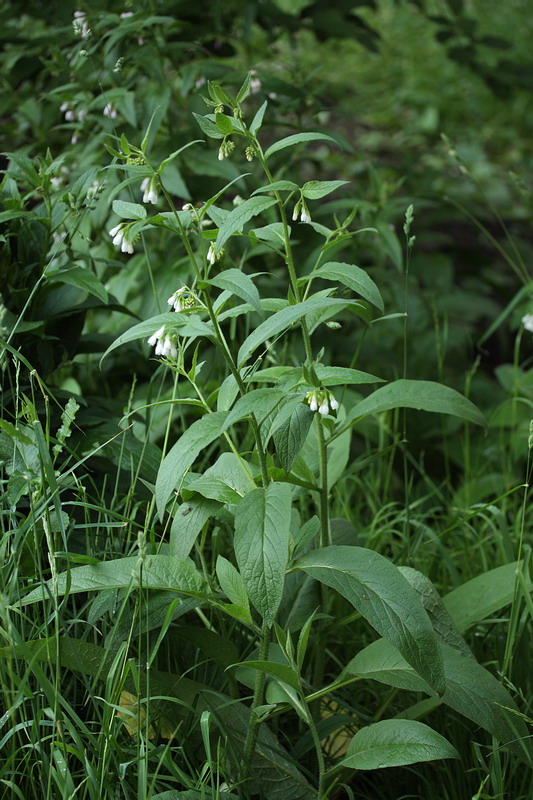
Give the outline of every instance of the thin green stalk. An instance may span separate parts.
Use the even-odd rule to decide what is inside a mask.
[[[327,450],[322,421],[319,415],[316,419],[317,424],[319,447],[320,479],[320,508],[321,530],[320,546],[325,547],[331,544],[331,538],[329,516],[329,507],[328,496],[329,492],[328,481]]]
[[[218,322],[208,291],[202,291],[203,298],[220,348],[231,372],[234,377],[242,395],[246,394],[246,388]],[[194,252],[170,196],[161,184],[163,194],[172,211],[180,230],[180,235],[191,263],[195,272],[197,280],[201,281],[201,275]],[[269,479],[265,454],[262,442],[260,430],[255,415],[251,414],[251,423],[256,443],[256,447],[261,469],[262,481],[265,488],[269,483]]]
[[[244,754],[243,758],[244,764],[244,780],[248,777],[252,759],[256,744],[261,722],[256,713],[256,709],[263,703],[264,689],[267,674],[257,669],[255,680],[254,694],[251,714],[244,747]],[[268,660],[268,655],[270,639],[270,625],[265,621],[263,621],[259,646],[258,656],[258,660],[263,661]]]

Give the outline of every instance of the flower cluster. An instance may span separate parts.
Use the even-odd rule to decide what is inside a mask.
[[[178,354],[176,336],[167,333],[165,326],[161,326],[148,340],[148,344],[155,347],[155,355],[168,356],[175,358],[177,358]]]
[[[85,12],[81,11],[75,11],[74,14],[73,25],[74,33],[82,38],[86,39],[91,36],[91,30],[88,25],[86,16]]]
[[[251,76],[252,76],[250,84],[250,90],[251,94],[257,94],[261,89],[262,84],[260,79],[257,74],[256,70],[251,70]]]
[[[106,103],[103,110],[103,115],[108,117],[111,119],[115,119],[117,116],[117,112],[116,110],[111,103]]]
[[[307,393],[306,399],[312,412],[318,411],[321,415],[325,415],[329,414],[330,410],[336,410],[340,407],[338,402],[330,391],[326,389],[314,389]]]
[[[210,246],[207,255],[207,259],[210,265],[214,265],[216,261],[220,260],[224,254],[224,247],[217,251],[214,241]]]
[[[157,183],[157,179],[154,175],[153,177],[147,177],[142,181],[141,185],[141,189],[144,193],[142,199],[144,203],[148,203],[157,204],[159,197],[157,190],[158,185]]]
[[[247,161],[251,162],[253,159],[257,154],[256,148],[252,145],[245,148],[245,156]]]
[[[129,226],[123,222],[114,227],[109,231],[109,235],[112,237],[112,244],[117,247],[120,246],[122,252],[131,254],[134,252],[133,243],[128,237]]]
[[[186,286],[183,286],[172,294],[168,299],[167,303],[172,306],[175,312],[180,312],[188,310],[199,302],[193,292]]]
[[[292,217],[293,221],[297,220],[299,215],[301,222],[309,223],[311,220],[311,216],[307,206],[303,198],[301,198],[296,204],[293,213]]]
[[[225,158],[229,158],[235,147],[235,143],[231,140],[224,139],[219,149],[218,155],[218,159],[222,160]]]
[[[524,326],[525,330],[532,332],[533,332],[533,314],[530,313],[523,316],[521,321],[523,326]]]

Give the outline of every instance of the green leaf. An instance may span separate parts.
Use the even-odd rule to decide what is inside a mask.
[[[305,403],[299,403],[292,412],[288,420],[275,431],[273,436],[277,454],[283,468],[286,472],[290,472],[295,460],[299,453],[305,441],[314,417],[313,413]]]
[[[442,645],[446,690],[441,699],[446,704],[490,732],[514,751],[528,764],[533,764],[529,732],[524,722],[518,717],[505,711],[502,706],[516,711],[517,707],[510,694],[494,676],[472,659],[466,657],[447,645]],[[364,678],[371,678],[398,688],[432,694],[431,688],[414,671],[406,661],[390,643],[382,639],[364,648],[347,666],[345,672]]]
[[[143,321],[132,327],[119,336],[107,349],[104,353],[101,360],[118,347],[129,342],[141,339],[147,339],[163,325],[169,329],[174,328],[179,332],[181,336],[187,336],[192,339],[201,336],[213,336],[213,330],[210,324],[204,322],[192,315],[173,312],[166,312]]]
[[[459,758],[457,751],[445,738],[425,724],[412,720],[400,720],[390,719],[371,724],[358,731],[352,739],[348,747],[345,758],[340,762],[341,766],[359,770],[371,770],[449,758]]]
[[[319,199],[331,193],[342,186],[348,184],[349,181],[338,180],[330,181],[321,181],[313,180],[305,183],[302,188],[302,193],[305,198],[310,199]]]
[[[75,568],[58,575],[56,586],[51,578],[19,600],[18,605],[23,606],[48,599],[56,592],[59,597],[65,594],[121,588],[140,588],[163,589],[192,594],[205,593],[206,587],[204,579],[191,562],[164,555],[147,556],[143,561],[137,557],[128,557]]]
[[[283,180],[279,180],[267,185],[260,187],[253,192],[252,196],[259,194],[270,192],[278,191],[299,191],[299,186],[291,181]]]
[[[337,262],[328,262],[312,273],[298,281],[301,283],[317,278],[340,282],[374,305],[382,312],[384,311],[384,306],[382,298],[378,288],[374,282],[367,274],[364,270],[354,265]]]
[[[202,450],[214,441],[226,428],[227,411],[207,413],[191,425],[174,445],[163,460],[158,473],[155,488],[156,503],[160,519],[163,519],[167,501],[171,493],[181,482],[185,474]]]
[[[399,571],[389,560],[377,553],[366,548],[345,546],[329,546],[305,555],[296,562],[294,566],[336,590],[347,599],[378,632],[398,648],[408,663],[441,695],[444,690],[444,677],[439,645],[428,617],[416,593]]]
[[[146,209],[143,205],[119,200],[114,200],[112,206],[114,211],[119,217],[127,219],[135,219],[142,220],[146,219],[147,215]]]
[[[220,132],[216,124],[212,121],[206,116],[203,116],[193,112],[193,116],[194,116],[202,131],[209,137],[215,139],[224,139],[224,134]]]
[[[249,129],[251,134],[255,136],[260,129],[262,125],[263,119],[268,103],[269,102],[265,101],[258,110],[255,115],[250,125]]]
[[[235,404],[228,416],[227,421],[227,426],[231,425],[253,413],[258,418],[259,422],[271,413],[283,400],[287,398],[287,392],[274,387],[255,389],[241,397]]]
[[[239,570],[244,580],[250,601],[268,624],[273,624],[281,600],[288,557],[289,531],[291,512],[291,492],[288,484],[272,483],[266,488],[258,488],[246,495],[236,507],[234,545]]]
[[[182,490],[182,496],[187,500],[190,492],[195,492],[206,498],[223,503],[235,504],[240,500],[242,495],[232,487],[222,478],[204,475],[187,484],[187,488]]]
[[[216,564],[216,572],[221,588],[231,603],[244,608],[248,608],[248,598],[244,581],[241,575],[232,563],[219,554]]]
[[[251,219],[267,209],[276,203],[276,199],[268,197],[252,197],[238,205],[228,214],[224,222],[221,226],[216,241],[216,250],[219,251],[223,247],[225,243],[234,233],[242,231],[245,224]]]
[[[413,568],[400,566],[398,569],[416,591],[422,604],[426,610],[436,633],[442,641],[461,652],[464,656],[472,658],[473,654],[455,625],[433,583],[424,575]]]
[[[271,316],[257,327],[246,339],[238,351],[238,365],[241,366],[254,351],[268,339],[274,337],[307,314],[318,310],[331,309],[337,306],[339,310],[346,307],[348,302],[343,300],[320,297],[310,299],[284,308]]]
[[[483,415],[474,404],[455,390],[436,382],[400,379],[378,389],[368,397],[356,404],[346,417],[345,424],[351,424],[351,422],[367,415],[401,407],[453,415],[482,426],[486,426],[486,421]]]
[[[264,154],[267,159],[272,155],[277,152],[288,147],[292,147],[302,142],[317,141],[330,141],[337,145],[337,142],[329,135],[321,133],[310,133],[304,133],[294,134],[282,139],[270,146]]]
[[[444,605],[460,631],[463,631],[480,621],[491,615],[512,602],[514,596],[516,575],[520,565],[515,562],[495,568],[468,581],[447,594],[443,599]],[[528,588],[533,591],[533,582],[528,578]]]
[[[231,118],[226,115],[222,113],[215,113],[216,126],[219,131],[225,135],[230,135],[233,131],[233,123]]]
[[[72,285],[97,297],[104,303],[108,303],[108,294],[105,288],[98,278],[90,270],[79,267],[72,267],[68,269],[54,272],[48,275],[48,280]]]
[[[251,85],[252,76],[252,72],[249,71],[236,97],[236,103],[239,104],[243,102],[249,94]]]
[[[384,382],[383,379],[362,371],[348,368],[324,366],[319,364],[315,366],[315,372],[320,383],[324,386],[347,385],[352,384],[352,385]]]
[[[174,515],[170,533],[170,554],[181,559],[187,558],[195,542],[198,535],[206,522],[220,507],[219,502],[202,498],[193,498],[179,506]]]
[[[250,277],[238,269],[234,268],[230,268],[209,279],[210,284],[222,289],[229,291],[249,304],[262,314],[259,293],[255,285]]]
[[[293,668],[285,664],[281,664],[274,661],[266,661],[249,660],[233,664],[232,663],[231,668],[242,667],[259,670],[286,683],[299,693],[301,690],[298,675]]]

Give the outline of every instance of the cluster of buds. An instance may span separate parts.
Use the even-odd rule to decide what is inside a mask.
[[[532,332],[533,332],[533,314],[525,314],[527,315],[523,316],[521,321],[523,326],[524,326],[525,330]]]
[[[88,112],[87,109],[83,108],[76,110],[74,108],[69,102],[65,101],[60,106],[60,111],[64,113],[65,119],[68,122],[72,122],[76,121],[83,122],[86,117]]]
[[[128,233],[129,225],[125,223],[121,223],[113,227],[109,232],[109,234],[112,238],[112,244],[117,247],[120,246],[122,252],[130,254],[134,253],[133,243],[128,237]]]
[[[218,159],[222,160],[225,158],[229,158],[235,147],[234,141],[230,140],[224,139],[219,149],[218,155]]]
[[[251,94],[257,94],[261,89],[262,84],[260,79],[257,74],[256,70],[251,70],[251,74],[252,78],[250,84],[250,90]]]
[[[115,119],[117,116],[117,112],[113,105],[110,103],[106,103],[103,110],[103,115],[106,116],[111,119]]]
[[[311,220],[311,216],[307,206],[303,198],[301,198],[296,204],[293,212],[292,219],[293,221],[297,221],[299,215],[301,222],[309,223]]]
[[[257,154],[256,148],[252,145],[245,148],[245,156],[247,161],[251,162]]]
[[[147,340],[149,345],[155,347],[155,355],[159,355],[164,357],[169,356],[176,359],[178,355],[177,343],[177,339],[175,335],[167,333],[165,326],[162,326]]]
[[[323,416],[329,414],[330,410],[336,410],[340,407],[332,392],[326,389],[314,389],[306,394],[306,399],[312,412],[318,411]]]
[[[85,12],[81,11],[75,11],[74,14],[73,25],[74,33],[82,38],[86,39],[91,36],[91,30],[88,25],[86,16]]]
[[[157,191],[158,185],[156,176],[151,177],[147,177],[142,181],[141,186],[141,190],[144,192],[142,200],[145,203],[157,204],[159,196]]]
[[[214,242],[210,244],[210,246],[207,255],[207,260],[211,266],[213,265],[224,256],[224,248],[220,248],[217,252],[216,247]]]
[[[168,299],[167,303],[172,306],[175,312],[180,312],[187,311],[199,303],[198,299],[194,294],[187,286],[183,286],[172,294]]]

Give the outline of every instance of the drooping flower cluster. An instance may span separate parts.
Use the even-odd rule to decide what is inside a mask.
[[[198,300],[194,294],[187,286],[183,286],[172,294],[168,299],[167,303],[172,306],[175,312],[181,312],[186,311],[198,304]]]
[[[524,327],[527,331],[533,332],[533,314],[525,314],[527,315],[523,316],[521,321]]]
[[[222,160],[225,158],[229,158],[235,147],[235,143],[231,140],[224,139],[219,149],[218,155],[218,159]]]
[[[257,74],[256,70],[251,70],[251,76],[252,76],[250,84],[250,90],[251,94],[257,94],[261,89],[262,84],[260,79]]]
[[[224,248],[220,248],[217,252],[216,247],[214,241],[210,246],[207,255],[207,259],[210,264],[214,265],[216,261],[220,260],[224,254]]]
[[[121,223],[110,229],[109,234],[112,238],[112,242],[114,246],[118,247],[120,246],[122,252],[132,254],[134,251],[132,240],[128,238],[129,224]]]
[[[308,223],[311,222],[311,216],[308,208],[303,198],[303,196],[296,204],[293,213],[292,217],[293,221],[297,221],[299,215],[301,223],[302,222]]]
[[[178,355],[177,342],[176,336],[171,333],[167,333],[165,326],[161,326],[148,340],[148,344],[155,347],[155,355],[159,355],[164,357],[169,356],[176,359]]]
[[[110,103],[106,103],[103,110],[103,115],[106,116],[111,119],[115,119],[117,116],[117,112],[113,105]]]
[[[159,197],[157,190],[158,185],[157,183],[157,179],[154,175],[153,177],[147,177],[142,181],[141,185],[141,189],[144,193],[142,199],[144,203],[148,203],[157,204]]]
[[[326,389],[314,389],[307,393],[306,399],[312,412],[318,411],[323,416],[329,414],[330,410],[336,410],[340,407],[332,392]]]
[[[74,33],[82,38],[86,39],[91,36],[91,30],[88,24],[85,12],[81,11],[75,11],[74,14],[73,25]]]

